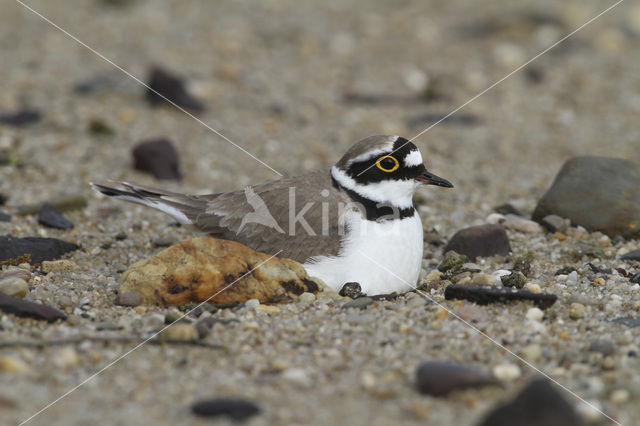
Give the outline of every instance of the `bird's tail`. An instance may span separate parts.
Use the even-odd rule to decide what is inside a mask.
[[[206,208],[206,201],[196,196],[191,196],[173,192],[167,191],[161,189],[123,182],[118,182],[115,187],[105,185],[91,182],[93,189],[107,196],[147,206],[161,211],[183,224],[192,224],[194,219]]]

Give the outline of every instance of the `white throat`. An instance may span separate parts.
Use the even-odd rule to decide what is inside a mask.
[[[362,184],[357,182],[343,171],[334,166],[331,169],[331,174],[338,184],[347,189],[355,192],[359,195],[369,200],[379,203],[388,203],[401,209],[409,208],[413,207],[413,195],[420,183],[412,179],[396,181],[392,180],[366,184]]]

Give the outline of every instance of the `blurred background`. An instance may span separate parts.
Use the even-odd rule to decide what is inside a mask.
[[[391,133],[411,138],[612,4],[596,1],[469,2],[465,1],[343,1],[303,2],[281,0],[260,2],[148,1],[32,1],[28,5],[145,83],[155,66],[181,77],[188,92],[203,108],[192,111],[198,118],[283,174],[294,174],[334,163],[351,143],[371,134]],[[183,181],[175,186],[190,192],[224,191],[279,177],[273,172],[173,106],[151,107],[140,84],[21,5],[10,2],[1,10],[0,43],[0,111],[5,114],[25,108],[39,112],[40,120],[24,126],[0,125],[1,148],[21,167],[0,167],[0,192],[9,193],[17,205],[65,191],[88,192],[87,181],[109,178],[153,183],[153,177],[133,171],[131,149],[143,139],[169,138],[179,154]],[[471,212],[508,200],[529,211],[567,157],[586,153],[638,159],[640,88],[638,40],[640,36],[640,5],[623,3],[417,139],[430,169],[455,183],[457,191],[438,191],[434,203],[457,206],[455,221],[471,222],[482,216]]]

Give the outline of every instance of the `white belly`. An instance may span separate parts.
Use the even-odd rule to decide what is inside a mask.
[[[346,282],[359,282],[363,293],[371,295],[408,291],[415,287],[420,273],[423,250],[423,234],[421,220],[416,210],[413,216],[400,220],[392,220],[379,223],[363,219],[359,213],[349,212],[345,217],[347,225],[347,235],[343,241],[339,255],[335,257],[318,256],[303,265],[310,276],[318,277],[338,292]]]

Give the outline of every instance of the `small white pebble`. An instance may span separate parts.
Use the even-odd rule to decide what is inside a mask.
[[[245,302],[245,307],[248,309],[256,309],[260,304],[260,303],[258,299],[250,299]]]
[[[308,292],[304,292],[299,296],[299,300],[304,302],[308,302],[309,303],[315,300],[316,298],[315,294]]]
[[[484,221],[488,224],[501,224],[505,223],[507,219],[504,215],[497,213],[490,213]]]
[[[621,404],[627,402],[629,399],[630,394],[629,393],[626,389],[615,389],[611,394],[610,399],[612,403],[617,404]]]
[[[513,364],[498,364],[493,368],[492,372],[494,376],[499,380],[504,381],[512,381],[518,378],[521,374],[521,370],[517,365]]]
[[[538,322],[542,320],[544,316],[544,312],[540,309],[536,307],[528,309],[526,316],[527,320],[532,321]]]
[[[530,282],[525,284],[524,289],[529,291],[532,293],[539,294],[542,292],[541,288],[539,284],[531,283]]]
[[[282,379],[287,381],[298,386],[307,387],[311,385],[312,381],[305,369],[297,368],[292,368],[284,371],[281,375]]]
[[[571,284],[574,284],[578,282],[578,275],[577,271],[572,271],[571,273],[567,275],[566,281]]]

